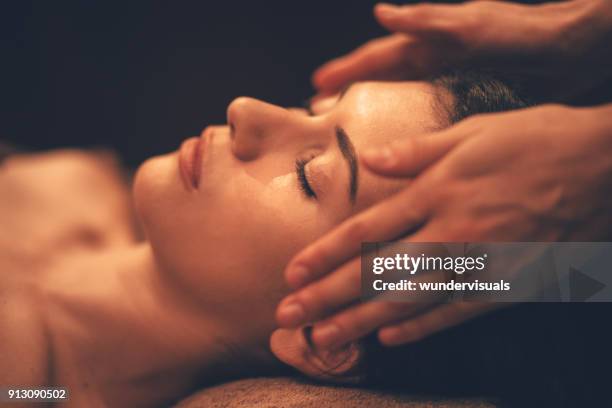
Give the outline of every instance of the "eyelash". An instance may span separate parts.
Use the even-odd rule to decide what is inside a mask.
[[[295,165],[296,173],[300,187],[304,194],[308,198],[312,198],[316,199],[317,198],[316,194],[310,185],[310,184],[306,175],[305,166],[312,158],[310,159],[296,159]]]
[[[317,197],[315,192],[311,186],[306,175],[305,167],[308,162],[313,159],[312,158],[306,159],[297,159],[295,163],[295,168],[298,181],[300,188],[304,194],[308,198],[312,198],[316,199]],[[310,99],[306,99],[302,104],[303,109],[305,110],[309,116],[316,116],[312,109]]]

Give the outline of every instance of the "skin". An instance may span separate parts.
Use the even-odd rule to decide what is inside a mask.
[[[12,257],[3,257],[1,288],[0,329],[4,346],[0,350],[0,384],[62,385],[70,389],[70,399],[64,406],[140,406],[167,405],[206,384],[255,373],[275,372],[281,365],[270,350],[269,337],[275,327],[274,310],[279,300],[289,292],[281,274],[289,259],[301,248],[348,218],[405,187],[408,180],[390,180],[370,173],[359,160],[359,187],[353,204],[348,197],[349,168],[336,142],[336,127],[342,127],[357,151],[401,137],[416,136],[440,127],[434,107],[434,89],[422,82],[390,83],[365,82],[354,85],[342,95],[322,100],[312,106],[314,117],[299,109],[286,109],[250,98],[239,97],[228,106],[228,126],[207,127],[201,135],[207,142],[198,189],[188,188],[179,176],[178,151],[148,159],[137,171],[132,192],[134,206],[146,239],[137,242],[136,234],[108,246],[105,241],[75,238],[73,246],[50,245],[31,262],[32,254],[14,247],[6,249]],[[295,160],[305,156],[312,159],[306,166],[306,174],[318,198],[309,198],[301,191],[295,171]],[[286,363],[293,339],[277,337],[272,350]],[[63,232],[53,225],[39,225],[52,242],[63,242]],[[97,204],[108,190],[86,190],[81,193]],[[10,157],[6,168],[25,173],[38,161],[19,167]],[[80,170],[60,173],[88,177],[85,187],[98,181]],[[47,186],[40,172],[34,172],[29,184]],[[108,209],[96,207],[92,214],[98,217]],[[100,224],[98,229],[115,229],[111,222]],[[75,214],[75,207],[64,206],[66,214]],[[52,185],[62,185],[64,179],[56,179]],[[16,200],[15,207],[23,206],[23,201]],[[33,215],[22,214],[25,222]]]
[[[276,311],[280,327],[290,328],[309,321],[316,321],[312,336],[317,347],[336,348],[377,329],[382,344],[395,345],[416,341],[497,307],[490,304],[468,303],[440,304],[391,304],[382,302],[352,306],[357,297],[356,277],[359,273],[359,242],[391,240],[418,226],[416,231],[403,239],[414,241],[505,241],[596,240],[609,238],[610,221],[610,105],[586,109],[576,109],[558,105],[550,105],[509,113],[475,116],[439,133],[395,143],[380,151],[362,154],[365,163],[374,173],[393,177],[416,176],[412,184],[400,194],[351,219],[295,256],[285,271],[287,283],[298,291],[283,300]],[[334,91],[352,81],[373,78],[389,80],[423,77],[453,65],[476,66],[524,76],[534,82],[528,84],[529,93],[544,101],[570,99],[608,78],[612,62],[607,47],[612,37],[612,3],[604,0],[578,0],[534,5],[520,5],[507,2],[476,1],[453,5],[422,4],[409,6],[378,5],[373,12],[379,22],[395,34],[369,42],[349,54],[325,64],[313,74],[313,83],[322,95]]]

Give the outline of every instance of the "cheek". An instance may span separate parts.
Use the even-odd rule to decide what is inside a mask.
[[[153,248],[156,258],[165,271],[184,285],[195,290],[199,299],[208,303],[212,307],[227,308],[230,299],[235,303],[236,312],[244,311],[241,305],[246,301],[259,302],[264,307],[273,308],[275,299],[270,295],[284,293],[285,289],[282,272],[287,262],[294,253],[320,234],[316,214],[316,205],[305,202],[292,184],[293,177],[277,177],[266,184],[255,180],[246,174],[233,174],[223,180],[213,180],[195,194],[184,194],[167,197],[173,192],[147,179],[157,173],[159,163],[151,163],[139,170],[139,181],[135,193],[142,202],[141,215],[147,236]]]
[[[166,271],[177,271],[193,269],[193,264],[199,261],[192,256],[198,253],[197,249],[202,243],[197,233],[199,228],[205,221],[202,216],[202,211],[197,211],[201,205],[196,195],[186,191],[178,174],[177,159],[175,155],[171,154],[149,159],[142,164],[135,175],[133,187],[133,199],[136,212],[141,223],[147,239],[151,245],[157,260]]]

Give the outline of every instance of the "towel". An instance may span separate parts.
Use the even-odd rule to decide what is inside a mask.
[[[235,381],[207,388],[198,392],[177,404],[175,408],[225,408],[229,407],[246,408],[350,408],[354,407],[399,408],[483,408],[496,407],[494,403],[483,398],[448,398],[437,396],[412,395],[408,393],[394,392],[311,383],[306,380],[284,377],[276,378],[254,378]]]

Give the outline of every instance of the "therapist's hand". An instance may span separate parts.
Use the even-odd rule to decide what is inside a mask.
[[[360,243],[366,241],[387,241],[401,238],[415,242],[459,241],[463,242],[596,240],[609,239],[612,221],[612,105],[594,108],[571,108],[559,105],[545,105],[517,111],[473,116],[443,131],[402,141],[384,148],[376,154],[361,152],[361,160],[372,170],[380,174],[394,177],[417,176],[408,187],[396,195],[351,218],[295,256],[287,266],[285,276],[289,285],[298,290],[282,301],[277,310],[277,321],[281,327],[292,327],[316,321],[312,334],[314,344],[323,348],[333,348],[359,338],[377,329],[380,341],[389,346],[417,340],[494,308],[495,304],[469,302],[461,303],[424,303],[358,302],[360,294]]]
[[[530,94],[545,100],[566,99],[590,88],[610,75],[612,68],[612,54],[608,51],[612,38],[612,0],[574,0],[537,5],[526,5],[494,1],[473,1],[456,5],[434,4],[421,4],[405,6],[377,5],[373,13],[380,24],[395,34],[370,41],[349,54],[328,62],[313,74],[313,84],[321,94],[334,93],[353,81],[371,79],[418,79],[435,74],[449,66],[476,66],[519,75],[526,80]]]

